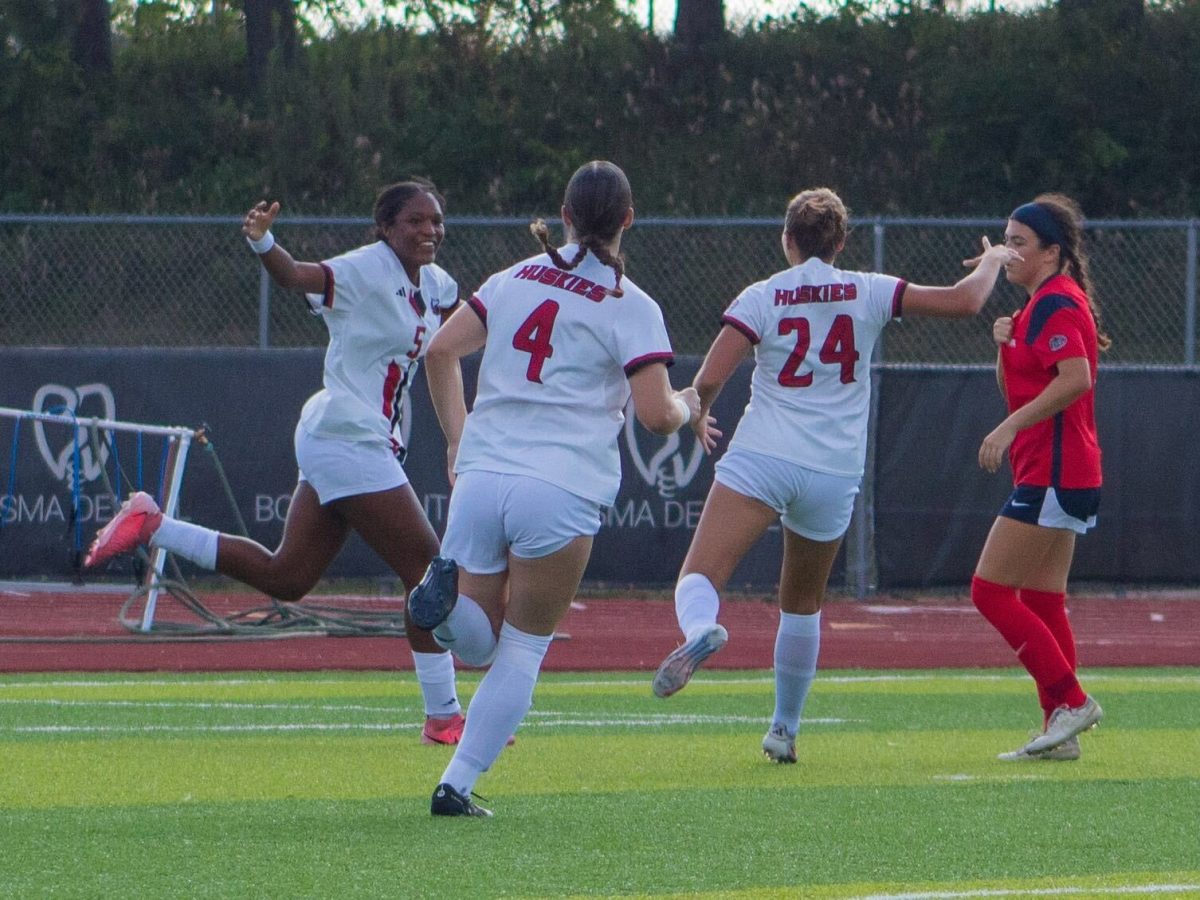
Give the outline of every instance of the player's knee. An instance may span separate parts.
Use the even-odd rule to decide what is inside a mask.
[[[298,602],[308,595],[315,586],[318,579],[301,573],[282,573],[277,576],[270,592],[271,596],[277,600],[288,603]]]

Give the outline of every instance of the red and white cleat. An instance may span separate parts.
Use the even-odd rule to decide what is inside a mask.
[[[148,544],[151,537],[161,524],[162,513],[154,499],[146,492],[136,492],[125,501],[114,517],[95,537],[84,560],[84,567],[94,567],[117,555],[128,553],[140,545]]]

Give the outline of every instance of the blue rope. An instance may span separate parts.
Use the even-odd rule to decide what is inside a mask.
[[[155,498],[158,503],[162,504],[165,491],[165,487],[167,466],[167,462],[170,450],[170,440],[169,436],[163,436],[163,449],[160,461],[160,471],[159,475],[157,493]]]
[[[10,502],[15,502],[15,490],[16,468],[18,456],[19,436],[19,429],[22,419],[14,419],[14,431],[10,456],[10,470],[6,497],[10,498]],[[3,504],[0,502],[0,530],[4,528],[5,518]]]

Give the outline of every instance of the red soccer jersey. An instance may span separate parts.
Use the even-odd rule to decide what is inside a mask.
[[[1093,387],[1059,413],[1019,432],[1008,452],[1015,484],[1072,489],[1098,488],[1102,485],[1101,454],[1095,429],[1094,400],[1098,352],[1097,332],[1086,294],[1074,280],[1060,273],[1044,282],[1014,318],[1013,342],[1001,348],[1002,369],[1009,413],[1024,406],[1044,390],[1057,374],[1056,366],[1062,360],[1080,357],[1088,359]]]

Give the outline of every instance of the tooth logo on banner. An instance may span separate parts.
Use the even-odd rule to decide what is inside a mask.
[[[80,467],[82,482],[91,482],[99,477],[108,458],[109,450],[107,444],[101,443],[98,460],[93,455],[89,430],[83,423],[73,428],[67,425],[34,420],[35,441],[44,461],[57,480],[71,487],[75,444],[78,440]],[[111,390],[106,384],[94,383],[72,388],[55,384],[44,384],[35,394],[32,406],[34,412],[76,416],[82,419],[99,418],[111,420],[115,418],[115,400]],[[57,442],[52,445],[51,437]]]
[[[639,473],[648,485],[652,487],[665,499],[673,498],[677,490],[688,486],[697,473],[703,458],[703,449],[688,426],[664,439],[648,432],[636,424],[636,418],[631,408],[626,410],[624,434],[629,453]],[[639,442],[639,438],[648,442],[663,442],[646,460]],[[685,458],[680,435],[686,433],[692,445],[691,458]]]

